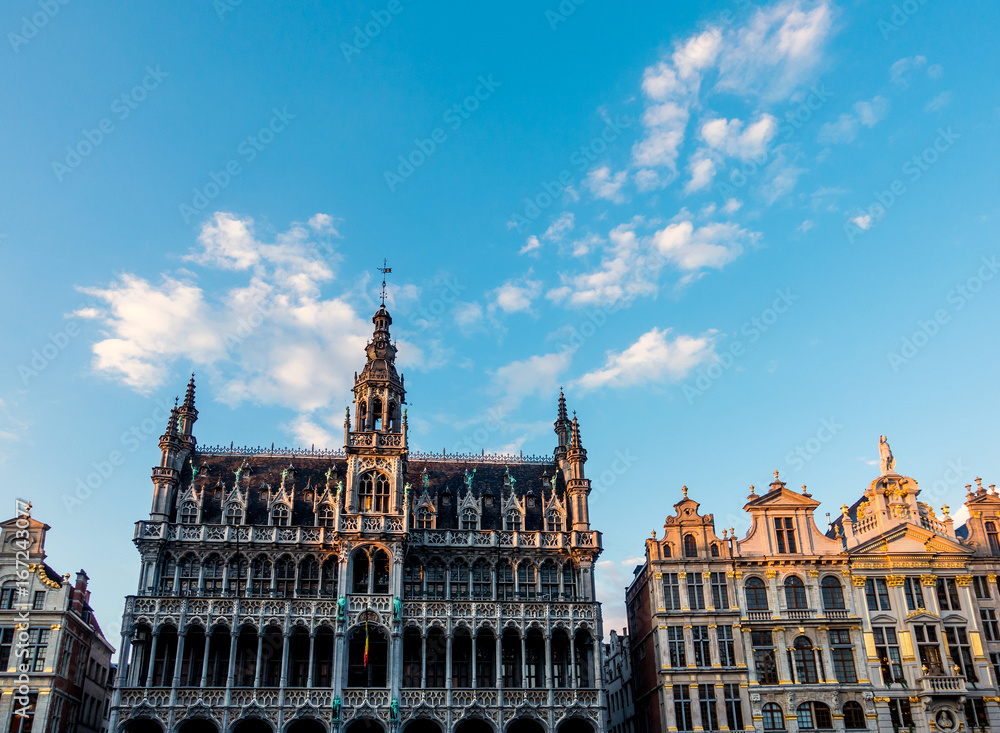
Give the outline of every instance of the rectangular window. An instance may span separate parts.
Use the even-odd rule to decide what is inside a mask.
[[[778,684],[778,679],[775,652],[770,631],[752,631],[751,635],[754,657],[754,665],[757,676],[757,681],[761,684]]]
[[[1000,641],[1000,629],[998,629],[998,623],[995,609],[980,609],[980,615],[985,636],[988,641]]]
[[[664,601],[664,608],[668,611],[677,611],[681,610],[681,605],[679,595],[679,582],[677,573],[664,573],[662,577],[663,581]]]
[[[691,610],[701,610],[705,609],[705,605],[702,578],[701,574],[697,572],[691,572],[687,574],[687,589],[689,606]]]
[[[36,672],[43,672],[47,648],[50,635],[50,629],[43,629],[35,628],[29,630],[28,642],[26,649],[26,655],[23,659],[23,663],[26,663],[31,671]]]
[[[904,582],[904,592],[908,610],[915,611],[921,608],[925,608],[922,590],[921,582],[919,578],[907,577]]]
[[[835,678],[841,683],[857,683],[857,678],[853,655],[853,648],[850,636],[850,631],[846,629],[835,629],[829,631]]]
[[[950,656],[953,664],[958,665],[964,677],[970,682],[976,682],[978,678],[976,674],[972,659],[971,648],[965,626],[945,627],[945,635]]]
[[[710,641],[708,630],[708,626],[693,626],[692,631],[694,655],[694,662],[697,667],[711,667]]]
[[[724,697],[727,721],[727,727],[732,731],[742,731],[744,727],[742,703],[739,683],[724,684]]]
[[[990,723],[986,714],[985,703],[982,697],[966,698],[964,704],[964,709],[967,725],[971,728],[986,728],[990,727]]]
[[[976,598],[983,599],[990,599],[991,597],[988,580],[987,576],[973,576],[973,583]]]
[[[719,731],[719,721],[717,707],[717,702],[714,684],[701,684],[698,688],[698,693],[703,729],[707,731]]]
[[[784,554],[793,554],[797,552],[792,518],[775,518],[773,521],[778,552]]]
[[[719,626],[717,629],[717,634],[719,657],[721,666],[726,667],[732,667],[736,666],[734,645],[733,631],[731,627],[727,626]]]
[[[5,628],[0,628],[0,674],[6,673],[9,666],[15,630],[10,626]]]
[[[876,649],[876,654],[880,661],[884,684],[888,685],[894,682],[903,680],[903,674],[900,654],[896,632],[893,627],[873,627],[873,633]]]
[[[691,711],[691,705],[689,688],[685,685],[673,685],[673,692],[675,721],[678,731],[693,731],[693,721]]]
[[[941,610],[961,610],[957,585],[955,578],[944,578],[938,577],[936,587],[938,600]]]
[[[867,604],[869,610],[891,610],[888,591],[886,582],[884,578],[870,578],[866,580],[865,588]]]
[[[724,572],[713,572],[711,575],[711,586],[713,605],[715,609],[724,610],[729,608],[728,593],[726,575]]]
[[[889,698],[890,717],[894,730],[898,730],[902,727],[910,728],[914,725],[909,700],[906,698]]]
[[[32,609],[35,610],[43,610],[45,601],[46,591],[35,591],[33,598]]]
[[[683,630],[683,626],[672,626],[667,628],[667,632],[669,663],[672,668],[682,668],[686,667],[686,657]]]
[[[930,675],[941,675],[945,673],[940,652],[937,630],[934,625],[918,625],[914,625],[914,633],[917,643],[921,665],[927,667]]]
[[[990,661],[994,671],[995,677],[998,680],[1000,680],[1000,653],[990,653]]]

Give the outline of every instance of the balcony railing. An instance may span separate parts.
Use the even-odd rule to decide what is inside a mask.
[[[765,621],[771,619],[772,615],[770,610],[751,610],[747,612],[747,618],[751,621]]]
[[[964,695],[967,690],[965,678],[960,676],[948,676],[928,675],[919,678],[921,688],[924,693],[932,694]]]

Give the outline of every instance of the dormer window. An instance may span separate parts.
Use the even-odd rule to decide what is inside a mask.
[[[326,527],[333,527],[335,517],[333,509],[329,505],[325,504],[319,508],[317,515],[317,526]]]
[[[509,531],[521,531],[521,517],[520,513],[514,510],[512,510],[507,512],[505,520],[505,529]]]
[[[683,539],[684,556],[690,558],[697,557],[697,545],[694,536],[690,534],[686,534]]]
[[[561,532],[563,529],[562,516],[556,511],[550,511],[547,516],[547,527],[548,531]]]
[[[281,527],[289,526],[291,521],[291,513],[289,507],[284,504],[277,504],[272,508],[271,515],[271,525]]]
[[[416,529],[434,529],[434,518],[432,512],[426,508],[420,508],[416,514]]]
[[[479,515],[473,508],[468,508],[462,511],[461,526],[462,530],[479,530]]]
[[[180,515],[180,522],[183,524],[196,524],[198,520],[198,508],[196,502],[192,501],[186,501],[182,503]]]
[[[790,516],[785,518],[776,518],[773,520],[777,549],[779,553],[786,554],[797,553],[793,520]]]
[[[231,503],[226,505],[225,516],[225,524],[232,525],[241,525],[243,522],[243,509],[239,504]]]

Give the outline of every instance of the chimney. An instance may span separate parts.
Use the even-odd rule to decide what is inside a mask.
[[[89,577],[82,568],[77,574],[72,595],[72,609],[82,616],[84,607],[89,605],[90,593],[88,589],[88,585]]]

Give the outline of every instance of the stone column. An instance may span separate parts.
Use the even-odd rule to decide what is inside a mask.
[[[157,629],[152,632],[152,640],[150,646],[148,669],[144,687],[149,688],[153,686],[156,655],[158,643],[159,629]]]
[[[522,656],[521,660],[522,670],[522,689],[527,689],[528,683],[527,667],[526,648],[526,640],[527,630],[524,630],[520,637]]]
[[[239,634],[235,623],[231,632],[229,662],[227,671],[226,690],[226,706],[228,707],[231,703],[231,695],[235,680],[235,672]]]
[[[822,626],[817,629],[818,634],[817,645],[819,653],[822,657],[823,661],[825,682],[830,683],[837,683],[835,669],[833,664],[831,647],[828,627]]]
[[[176,689],[180,684],[180,678],[182,669],[183,657],[185,650],[185,644],[187,628],[178,631],[177,638],[175,666],[173,671],[171,687],[174,688],[172,696],[176,696]]]
[[[553,686],[552,676],[551,653],[551,633],[546,633],[544,637],[545,673],[545,687],[551,690]]]
[[[314,672],[315,636],[315,629],[311,629],[309,633],[309,651],[307,677],[307,687],[311,689],[314,684]]]
[[[472,689],[476,689],[477,685],[477,671],[478,667],[477,660],[477,634],[473,633],[471,637],[471,685]]]
[[[422,631],[421,636],[421,689],[426,689],[426,675],[427,653],[427,644],[426,633]]]
[[[452,676],[453,666],[453,634],[450,630],[446,637],[446,678],[445,682],[446,698],[449,708],[451,704]]]
[[[264,634],[263,630],[258,630],[258,640],[256,662],[255,670],[254,687],[256,689],[260,687],[261,678],[262,656],[262,651]]]
[[[207,672],[208,665],[211,648],[211,635],[207,629],[204,638],[202,668],[200,674],[199,683],[201,687],[208,687]]]
[[[503,703],[503,685],[502,662],[502,633],[498,633],[496,637],[496,652],[495,657],[496,679],[496,687],[500,690],[498,698],[501,708]],[[502,632],[502,628],[497,630]]]
[[[578,686],[578,679],[576,659],[575,648],[575,634],[570,631],[569,638],[569,663],[568,676],[570,679],[570,688],[575,690]]]
[[[282,657],[279,684],[280,689],[279,694],[279,705],[283,707],[284,703],[285,691],[288,683],[288,668],[290,648],[290,632],[287,628],[286,622],[286,628],[283,632],[282,637]]]
[[[688,685],[688,691],[690,702],[692,721],[692,728],[696,731],[704,730],[704,727],[701,714],[699,692],[697,683],[692,683]]]

